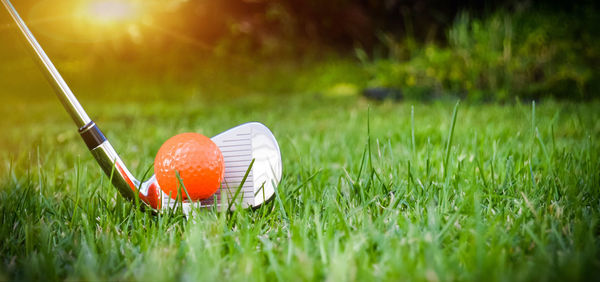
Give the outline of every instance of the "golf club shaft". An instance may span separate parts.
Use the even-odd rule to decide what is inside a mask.
[[[50,83],[53,87],[59,99],[68,113],[74,121],[78,128],[81,128],[90,123],[91,120],[74,95],[60,74],[26,25],[10,2],[7,0],[1,0],[9,13],[17,25],[28,43],[33,49],[36,60],[42,68]]]
[[[36,59],[51,85],[52,85],[58,98],[79,129],[79,133],[97,162],[112,181],[113,185],[118,189],[123,196],[129,199],[134,199],[134,191],[139,183],[127,169],[114,149],[96,125],[89,117],[76,98],[60,74],[19,15],[9,0],[0,0],[3,4],[19,28],[22,34],[34,53]]]

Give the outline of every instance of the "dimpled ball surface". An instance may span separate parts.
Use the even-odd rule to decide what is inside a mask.
[[[219,148],[214,142],[204,135],[196,133],[183,133],[172,137],[165,142],[160,148],[155,159],[154,166],[154,171],[160,188],[168,195],[175,200],[180,186],[176,172],[178,172],[191,199],[194,200],[206,199],[214,194],[220,186],[224,176],[224,161],[223,156]],[[181,188],[182,198],[187,199],[188,198],[183,188]]]

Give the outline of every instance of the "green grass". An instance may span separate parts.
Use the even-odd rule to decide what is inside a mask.
[[[599,102],[585,104],[548,102],[538,104],[480,105],[461,103],[453,114],[454,102],[374,104],[356,97],[334,98],[306,93],[302,95],[252,96],[220,103],[193,98],[150,100],[129,97],[125,102],[102,102],[101,98],[83,97],[89,111],[135,174],[140,176],[152,163],[155,153],[166,138],[184,131],[197,131],[209,136],[244,121],[257,120],[269,125],[280,142],[284,163],[284,176],[275,199],[257,210],[240,210],[230,213],[207,210],[190,219],[170,212],[156,216],[142,212],[120,197],[97,166],[54,97],[39,100],[28,109],[20,99],[8,99],[1,110],[5,113],[0,187],[0,280],[245,280],[486,280],[490,281],[549,280],[591,280],[599,274],[600,165],[597,140],[600,135]]]

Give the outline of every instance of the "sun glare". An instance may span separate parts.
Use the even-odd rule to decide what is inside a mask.
[[[134,19],[138,16],[138,11],[137,7],[134,3],[125,1],[95,1],[88,4],[86,11],[90,19],[98,23],[111,24],[111,23],[122,22],[130,21]]]

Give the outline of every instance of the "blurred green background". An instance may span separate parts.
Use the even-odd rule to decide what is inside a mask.
[[[15,5],[47,51],[71,84],[86,96],[88,92],[111,92],[107,86],[141,80],[157,84],[196,85],[199,91],[219,95],[244,95],[249,92],[295,92],[320,91],[339,82],[354,84],[359,90],[366,86],[397,88],[408,96],[416,99],[453,95],[473,100],[511,100],[515,97],[536,98],[547,96],[576,99],[592,98],[598,86],[599,38],[596,26],[600,21],[597,6],[592,1],[575,4],[557,2],[551,4],[533,1],[445,1],[427,0],[405,1],[367,1],[345,0],[330,1],[258,0],[193,1],[17,1]],[[8,17],[4,11],[1,15],[2,96],[17,90],[34,98],[45,94],[24,87],[22,82],[34,79],[27,55],[22,52],[24,46],[16,39]],[[338,63],[344,64],[343,70],[335,69]],[[162,97],[164,93],[146,93]]]
[[[564,99],[581,101],[598,97],[600,46],[597,25],[600,15],[595,1],[571,2],[519,1],[480,1],[398,0],[376,1],[338,0],[334,1],[260,0],[189,1],[49,1],[14,1],[15,6],[73,90],[86,108],[98,103],[135,103],[138,107],[151,102],[196,103],[209,107],[217,103],[264,103],[275,96],[279,99],[293,96],[342,98],[362,95],[374,89],[377,99],[393,98],[426,101],[457,98],[473,102],[512,103],[517,100]],[[2,11],[0,17],[0,86],[2,125],[7,129],[24,123],[49,124],[66,116],[20,38],[7,13]],[[23,132],[7,130],[1,144],[9,151],[17,151],[23,143]]]

